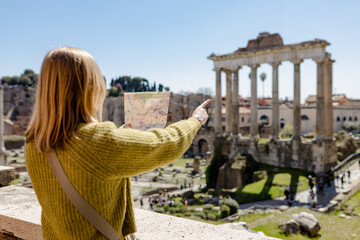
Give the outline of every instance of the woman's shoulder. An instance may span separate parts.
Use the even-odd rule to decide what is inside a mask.
[[[87,139],[100,140],[108,137],[113,134],[111,133],[115,131],[118,129],[116,125],[112,122],[108,121],[105,122],[91,123],[83,123],[79,124],[74,134],[76,139],[77,138],[82,139]]]
[[[88,123],[80,123],[77,128],[76,131],[86,132],[101,131],[106,131],[117,128],[115,124],[114,123],[109,121],[104,121],[106,122]]]

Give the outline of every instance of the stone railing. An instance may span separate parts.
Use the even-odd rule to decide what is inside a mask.
[[[275,239],[250,232],[244,229],[240,230],[218,225],[214,225],[152,212],[139,209],[135,209],[138,231],[136,235],[140,240],[153,239],[162,240],[191,239],[202,240],[215,239],[219,240],[224,239],[250,239],[254,240],[261,239]],[[41,208],[37,200],[33,189],[13,186],[0,188],[0,239],[17,239],[15,237],[22,239],[35,240],[41,240],[42,236],[40,223],[41,213]]]

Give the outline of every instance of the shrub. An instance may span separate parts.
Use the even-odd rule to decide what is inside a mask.
[[[213,209],[213,205],[211,204],[206,204],[203,206],[203,210],[207,210],[211,211]]]
[[[179,217],[184,217],[184,214],[182,213],[177,213],[176,216]]]
[[[343,130],[339,130],[337,133],[339,134],[337,135],[343,135],[347,134],[347,132]]]
[[[225,205],[221,205],[220,210],[222,219],[223,218],[225,218],[229,216],[230,214],[230,209],[227,205],[223,204]]]
[[[192,216],[192,212],[188,211],[184,213],[184,216],[188,217]]]
[[[154,211],[158,213],[165,213],[165,210],[162,208],[156,208]]]
[[[293,133],[281,133],[280,136],[281,139],[288,139],[292,137],[293,135]]]
[[[303,138],[312,139],[316,136],[316,133],[314,132],[309,132],[303,136],[305,137]]]
[[[169,212],[173,214],[174,213],[178,213],[182,212],[182,208],[178,208],[170,207],[169,210]]]
[[[206,216],[204,212],[194,212],[194,216],[200,217],[201,218],[205,220],[206,220]]]
[[[163,205],[163,208],[165,212],[167,212],[169,208],[169,206],[167,205]]]
[[[184,206],[183,205],[181,202],[175,201],[172,205],[172,207],[176,207],[180,205]]]
[[[185,205],[181,203],[177,205],[176,204],[176,208],[183,208],[184,206]]]
[[[217,219],[217,217],[213,214],[211,212],[207,214],[207,219],[212,221],[216,221]]]
[[[206,209],[203,209],[203,212],[206,214],[210,213],[210,210]]]
[[[195,200],[194,204],[199,205],[203,205],[205,203],[204,200],[204,199],[195,198]]]
[[[281,129],[280,137],[283,139],[291,138],[293,135],[293,126],[289,124],[287,124],[282,128],[284,129]]]
[[[346,120],[343,124],[343,128],[348,131],[351,131],[360,130],[360,121],[351,122],[347,121]]]
[[[232,215],[238,212],[239,206],[237,202],[235,200],[231,199],[226,199],[222,201],[222,205],[227,205],[230,209],[230,215]]]
[[[215,219],[220,219],[221,218],[221,214],[217,211],[212,211],[211,213],[217,218]]]

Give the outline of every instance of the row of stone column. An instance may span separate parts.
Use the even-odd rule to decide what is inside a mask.
[[[332,138],[333,129],[332,118],[332,64],[334,61],[328,58],[314,59],[317,63],[317,94],[316,117],[316,133],[319,140]],[[222,135],[222,117],[221,110],[222,106],[221,89],[221,73],[223,70],[226,74],[226,121],[225,134],[228,135],[232,134],[237,136],[239,127],[239,99],[238,84],[239,80],[238,76],[238,72],[241,66],[233,70],[223,69],[215,69],[216,75],[216,90],[215,113],[215,131],[217,135]],[[300,92],[300,65],[303,60],[290,61],[294,64],[294,91],[293,114],[293,140],[300,141],[301,137],[301,115]],[[273,62],[269,63],[272,67],[272,121],[271,138],[277,141],[279,133],[279,92],[278,79],[279,77],[278,68],[281,62]],[[251,72],[250,76],[251,80],[251,96],[250,137],[253,139],[258,138],[258,124],[257,109],[258,105],[257,94],[257,72],[258,64],[250,64]]]

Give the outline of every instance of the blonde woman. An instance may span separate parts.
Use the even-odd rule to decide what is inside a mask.
[[[208,117],[204,107],[210,100],[206,101],[195,110],[191,118],[173,124],[164,129],[153,129],[146,131],[140,131],[127,128],[117,128],[113,122],[101,122],[102,107],[106,92],[103,76],[93,57],[86,51],[74,48],[62,47],[51,51],[45,56],[37,86],[36,101],[34,111],[26,133],[25,154],[27,168],[35,191],[42,209],[41,224],[44,239],[107,239],[98,230],[83,217],[64,192],[53,172],[45,154],[54,150],[69,180],[84,200],[90,204],[116,231],[122,240],[136,232],[136,227],[131,194],[130,177],[153,169],[171,162],[180,157],[190,145],[200,126],[206,122]]]

